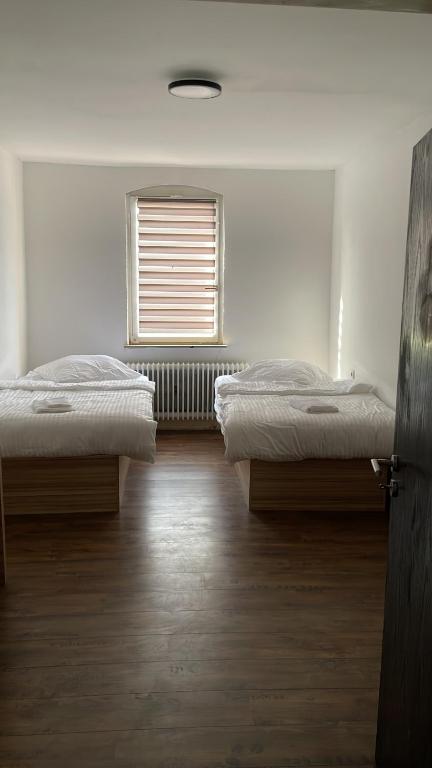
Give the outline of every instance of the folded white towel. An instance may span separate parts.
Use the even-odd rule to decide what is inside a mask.
[[[36,413],[61,413],[73,410],[72,404],[64,397],[54,397],[50,398],[36,399],[31,402],[32,410]]]
[[[306,413],[312,414],[335,413],[339,412],[339,408],[333,403],[316,398],[309,398],[300,397],[296,398],[290,398],[289,404],[293,407]]]

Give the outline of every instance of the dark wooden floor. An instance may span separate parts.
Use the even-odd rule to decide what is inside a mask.
[[[0,764],[2,768],[265,768],[336,766],[362,767],[373,763],[385,567],[386,525],[376,516],[249,514],[244,507],[235,472],[224,462],[222,441],[218,434],[188,435],[162,434],[158,440],[159,457],[154,467],[133,464],[121,517],[74,516],[7,521],[9,583],[1,598],[0,646],[2,661],[0,705]]]

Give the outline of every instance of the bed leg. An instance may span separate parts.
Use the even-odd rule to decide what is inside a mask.
[[[234,467],[240,481],[243,496],[248,508],[250,512],[251,510],[250,480],[250,460],[243,460],[235,463]]]
[[[127,477],[130,465],[130,459],[127,457],[119,456],[119,467],[118,471],[119,477],[119,511],[122,503],[125,490]]]

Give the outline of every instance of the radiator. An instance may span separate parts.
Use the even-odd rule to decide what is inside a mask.
[[[193,420],[215,420],[214,401],[214,383],[217,376],[231,374],[244,369],[248,365],[244,362],[175,363],[171,362],[134,362],[127,364],[133,369],[146,376],[156,384],[154,403],[154,412],[156,420],[176,420],[180,421]]]

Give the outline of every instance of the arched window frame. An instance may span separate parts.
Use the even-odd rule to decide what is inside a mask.
[[[224,223],[222,195],[211,190],[190,186],[163,185],[144,188],[130,192],[126,196],[127,218],[127,296],[128,318],[128,346],[212,346],[223,345],[223,278],[224,256]],[[188,200],[195,201],[213,201],[216,207],[216,239],[214,297],[214,326],[212,335],[189,331],[186,335],[162,334],[150,337],[140,332],[139,315],[139,261],[137,208],[139,199],[145,198],[184,202]]]

